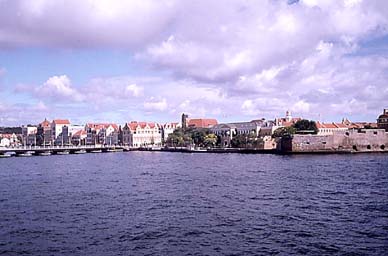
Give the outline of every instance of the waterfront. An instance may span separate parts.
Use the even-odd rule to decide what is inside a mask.
[[[91,154],[24,158],[1,159],[0,184],[0,254],[9,255],[29,254],[38,255],[256,255],[262,254],[299,255],[349,254],[356,255],[383,255],[388,249],[388,156],[384,154],[346,155],[296,155],[190,154],[159,152],[128,152],[124,153]]]

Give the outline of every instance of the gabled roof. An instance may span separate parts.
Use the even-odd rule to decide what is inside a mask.
[[[156,123],[152,122],[148,123],[149,122],[142,122],[133,121],[126,123],[127,127],[134,131],[135,130],[139,127],[139,128],[143,129],[148,127],[152,129],[160,126]]]
[[[111,123],[87,123],[86,126],[88,128],[99,130],[103,129],[107,129],[110,126],[112,126],[114,130],[118,130],[119,128],[117,124]]]

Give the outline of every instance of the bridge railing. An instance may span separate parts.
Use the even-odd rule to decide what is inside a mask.
[[[14,151],[23,150],[59,150],[64,149],[62,150],[71,149],[76,149],[74,150],[81,149],[92,149],[97,148],[101,149],[106,148],[122,148],[122,146],[110,145],[81,145],[77,146],[73,145],[57,145],[53,146],[29,146],[9,147],[0,147],[0,152]]]

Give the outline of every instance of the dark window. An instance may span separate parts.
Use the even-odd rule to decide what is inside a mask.
[[[367,149],[371,149],[371,146],[369,145],[367,145]]]
[[[325,140],[324,142],[323,140],[322,144],[326,144]]]
[[[353,150],[357,151],[357,146],[355,145],[353,145]]]
[[[385,145],[381,145],[380,147],[383,151],[385,149]]]

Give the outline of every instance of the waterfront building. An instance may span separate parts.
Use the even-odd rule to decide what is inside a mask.
[[[218,124],[217,120],[215,119],[197,118],[195,119],[188,119],[187,127],[196,128],[210,128]]]
[[[182,128],[185,129],[187,128],[187,125],[188,115],[183,113],[181,119]]]
[[[293,125],[298,121],[302,120],[302,118],[298,117],[292,117],[291,112],[292,111],[286,111],[286,116],[282,118],[276,118],[275,121],[276,126],[283,127],[289,127]]]
[[[89,123],[85,125],[86,134],[87,132],[86,143],[88,145],[94,145],[98,144],[107,145],[115,145],[119,144],[119,128],[117,124],[111,123]]]
[[[341,123],[347,126],[349,130],[350,129],[377,129],[378,127],[377,123],[365,122],[352,122],[348,119],[347,118],[343,118]]]
[[[384,109],[383,112],[384,113],[380,115],[377,120],[377,124],[378,128],[383,129],[385,129],[386,132],[388,132],[388,109]]]
[[[37,128],[38,127],[29,125],[27,126],[22,126],[22,144],[25,146],[31,146],[36,145],[36,138]]]
[[[79,130],[73,134],[72,133],[71,140],[71,144],[74,145],[78,146],[79,145],[86,145],[87,132],[86,131],[82,129],[83,130]]]
[[[0,147],[9,147],[11,145],[10,140],[9,138],[5,137],[0,137]]]
[[[155,123],[142,122],[132,121],[133,122],[126,123],[122,129],[123,145],[134,147],[159,146],[163,145],[162,144],[162,132],[159,125]]]
[[[265,119],[261,119],[257,120],[253,120],[249,122],[242,122],[230,123],[218,124],[210,128],[211,132],[215,134],[220,138],[222,147],[231,147],[231,142],[234,136],[242,134],[248,135],[253,134],[256,136],[260,136],[260,132],[262,128],[267,128],[263,136],[267,135],[268,131],[270,133],[269,136],[272,134],[274,128],[272,128],[274,123],[269,121],[265,121]]]
[[[59,145],[68,144],[70,143],[69,136],[69,131],[70,121],[66,119],[56,119],[51,122],[52,137],[54,142],[54,144]]]
[[[316,122],[316,125],[318,129],[318,135],[331,135],[335,132],[341,131],[345,131],[349,130],[349,127],[346,125],[342,123],[333,123],[335,122],[330,123],[326,123]]]
[[[182,127],[183,129],[190,128],[210,128],[218,124],[217,120],[216,119],[200,118],[191,119],[187,114],[182,114]]]
[[[78,132],[85,129],[85,126],[84,125],[80,125],[72,124],[70,125],[69,126],[69,136],[71,137]]]
[[[17,135],[14,133],[11,134],[0,134],[0,146],[6,147],[11,146],[13,147],[21,145]]]
[[[46,119],[38,125],[37,130],[36,137],[37,145],[41,145],[39,146],[46,145],[52,145],[52,130],[50,122]]]
[[[162,131],[161,129],[162,134],[162,138],[164,142],[166,142],[169,135],[173,133],[175,129],[179,128],[182,126],[178,123],[166,123],[162,125],[161,124]]]

